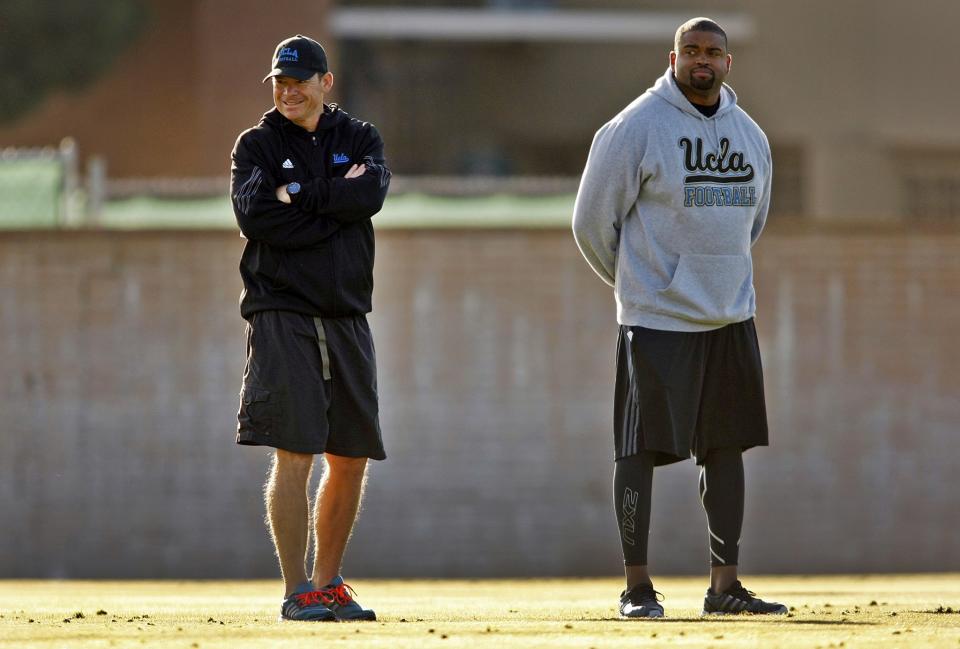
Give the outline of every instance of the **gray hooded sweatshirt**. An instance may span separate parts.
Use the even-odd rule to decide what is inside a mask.
[[[653,86],[595,133],[574,208],[573,231],[580,250],[594,271],[615,289],[619,324],[674,331],[706,331],[749,319],[756,313],[750,250],[764,226],[769,204],[772,164],[768,140],[756,123],[738,105],[732,88],[723,84],[719,108],[713,117],[705,117],[685,98],[669,70]]]

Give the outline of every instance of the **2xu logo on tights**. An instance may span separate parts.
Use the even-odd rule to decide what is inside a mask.
[[[622,508],[622,538],[623,542],[631,546],[635,546],[636,522],[635,518],[636,516],[639,493],[627,487],[625,487]]]

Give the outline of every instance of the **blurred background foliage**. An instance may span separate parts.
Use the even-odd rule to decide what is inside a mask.
[[[12,122],[38,106],[50,94],[59,90],[76,91],[85,87],[104,73],[141,36],[148,21],[148,9],[146,0],[0,0],[0,123]]]

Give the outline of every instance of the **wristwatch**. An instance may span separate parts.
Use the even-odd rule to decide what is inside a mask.
[[[301,190],[301,185],[297,182],[292,182],[287,185],[286,190],[291,199],[292,203]]]

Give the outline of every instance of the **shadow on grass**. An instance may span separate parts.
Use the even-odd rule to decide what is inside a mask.
[[[876,626],[879,624],[875,622],[842,621],[824,620],[787,620],[784,622],[788,624],[811,625],[846,626]]]
[[[781,616],[769,616],[753,615],[751,616],[726,617],[658,618],[636,618],[632,619],[616,617],[596,618],[584,618],[577,621],[590,622],[629,622],[644,623],[653,625],[659,624],[682,623],[686,624],[695,623],[708,624],[719,623],[723,624],[750,623],[765,620],[776,623],[800,625],[849,626],[875,626],[879,623],[862,621],[818,620],[807,620],[785,619]]]

